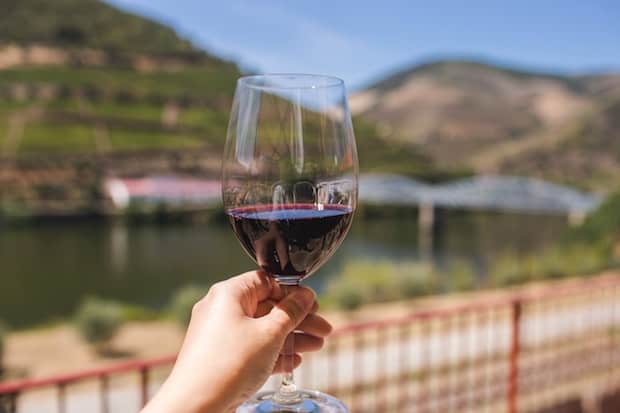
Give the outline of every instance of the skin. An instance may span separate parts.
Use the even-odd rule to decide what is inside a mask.
[[[306,287],[294,287],[285,295],[281,287],[262,271],[252,271],[213,285],[206,296],[194,306],[190,322],[183,344],[172,372],[156,395],[142,411],[142,413],[179,413],[232,412],[259,389],[271,374],[284,371],[282,349],[288,335],[294,332],[295,342],[294,367],[301,363],[301,352],[318,351],[323,345],[323,338],[333,330],[327,321],[316,313],[318,307],[314,292]]]

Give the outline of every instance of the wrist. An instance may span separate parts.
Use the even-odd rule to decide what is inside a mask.
[[[228,401],[215,391],[211,391],[204,389],[193,389],[190,383],[184,383],[180,380],[177,380],[171,375],[164,383],[156,395],[140,413],[167,413],[171,412],[180,413],[216,413],[229,411]]]

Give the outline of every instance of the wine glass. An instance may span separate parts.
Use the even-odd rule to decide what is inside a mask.
[[[244,249],[257,264],[287,290],[315,272],[337,249],[349,229],[357,202],[358,186],[358,169],[357,152],[344,83],[341,79],[327,76],[300,74],[275,74],[242,77],[238,80],[229,123],[223,163],[222,184],[224,207],[234,232]],[[320,392],[297,389],[293,379],[293,341],[289,336],[284,353],[288,358],[279,391],[260,393],[240,407],[238,412],[348,412],[343,403],[333,397]]]

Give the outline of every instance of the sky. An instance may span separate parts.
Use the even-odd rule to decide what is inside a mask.
[[[182,35],[211,52],[235,61],[246,71],[272,73],[296,72],[329,74],[344,78],[351,89],[360,88],[388,74],[417,63],[444,58],[474,58],[528,69],[576,74],[594,71],[620,71],[620,2],[613,0],[525,0],[513,1],[491,0],[450,1],[362,0],[224,0],[107,0],[111,4],[152,17],[172,26]]]

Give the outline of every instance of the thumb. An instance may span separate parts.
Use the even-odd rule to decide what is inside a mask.
[[[275,305],[265,319],[276,327],[277,331],[284,336],[292,332],[296,326],[300,324],[311,311],[315,301],[315,293],[310,289],[306,287],[299,287]]]

